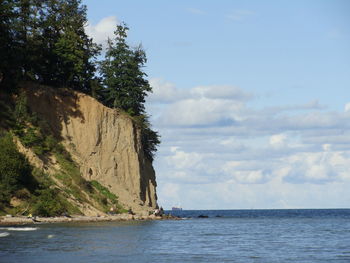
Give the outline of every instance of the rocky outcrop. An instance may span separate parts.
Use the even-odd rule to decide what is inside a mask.
[[[96,180],[118,196],[120,203],[125,207],[139,213],[145,213],[155,208],[157,204],[155,172],[150,161],[145,158],[142,147],[140,130],[132,119],[124,113],[118,110],[114,110],[106,107],[93,98],[84,94],[63,89],[57,90],[46,87],[26,87],[28,105],[32,111],[38,114],[40,118],[44,119],[62,142],[80,168],[82,176],[88,180]]]

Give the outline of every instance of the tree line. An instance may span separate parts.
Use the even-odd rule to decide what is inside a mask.
[[[142,129],[143,146],[146,156],[152,160],[158,144],[160,143],[158,133],[152,130],[144,106],[147,93],[152,91],[143,68],[147,60],[145,52],[141,46],[130,47],[127,42],[127,33],[129,29],[126,24],[121,24],[116,27],[114,38],[108,40],[108,45],[104,59],[98,62],[97,58],[101,53],[101,46],[97,45],[85,32],[85,27],[87,23],[86,6],[81,4],[81,0],[1,0],[0,7],[0,90],[15,93],[19,83],[23,81],[33,81],[37,83],[57,88],[70,88],[91,95],[110,108],[121,108],[137,120]]]

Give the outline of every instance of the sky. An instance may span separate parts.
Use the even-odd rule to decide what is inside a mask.
[[[129,26],[128,42],[132,47],[142,44],[148,59],[145,69],[154,92],[148,96],[146,106],[154,129],[160,132],[161,142],[154,163],[157,179],[158,203],[166,209],[179,205],[185,209],[273,209],[296,208],[350,208],[350,0],[296,0],[292,1],[228,0],[212,1],[206,0],[148,1],[82,0],[88,9],[88,24],[85,31],[97,42],[105,46],[107,37],[112,37],[116,24],[124,22]]]

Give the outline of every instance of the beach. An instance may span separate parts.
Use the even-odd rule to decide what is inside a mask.
[[[79,223],[88,222],[104,222],[121,221],[144,220],[156,220],[175,219],[179,218],[168,215],[159,216],[151,215],[145,216],[147,215],[117,214],[115,215],[89,216],[78,216],[80,215],[72,216],[45,217],[41,217],[37,216],[36,217],[16,216],[11,216],[9,215],[0,217],[0,226],[19,225],[35,224],[50,223],[64,223],[75,222]]]

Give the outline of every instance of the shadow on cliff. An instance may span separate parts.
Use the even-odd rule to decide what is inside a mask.
[[[152,192],[152,186],[153,186],[155,190],[157,185],[156,182],[155,172],[152,165],[152,164],[150,160],[146,160],[144,157],[139,159],[141,174],[144,175],[140,177],[140,197],[143,202],[145,202],[145,206],[146,205],[150,207],[154,207],[157,206],[157,198],[156,191]]]
[[[62,88],[56,89],[46,86],[28,85],[24,88],[27,95],[27,103],[32,112],[37,114],[40,120],[43,122],[44,130],[53,134],[59,141],[63,140],[61,132],[65,127],[64,126],[69,123],[70,119],[78,117],[83,124],[85,121],[83,113],[80,111],[78,101],[78,93],[68,89]]]

